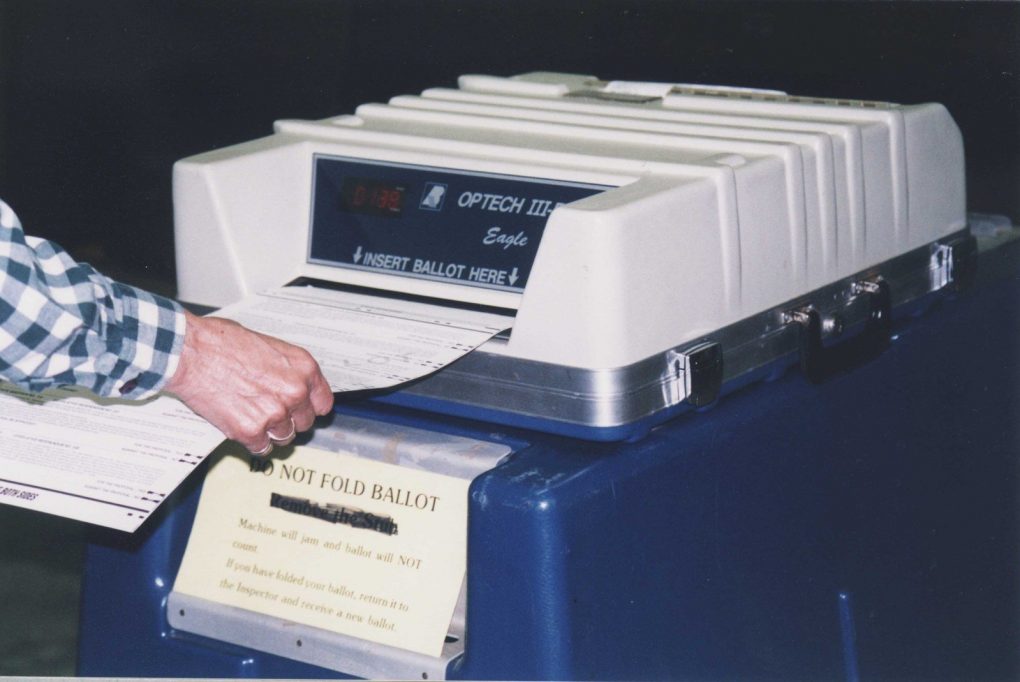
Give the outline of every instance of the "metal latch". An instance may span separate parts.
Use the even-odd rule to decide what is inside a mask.
[[[682,350],[671,351],[668,356],[668,361],[675,379],[684,386],[684,396],[677,396],[695,407],[701,407],[712,403],[719,397],[723,376],[723,358],[722,347],[718,342],[706,341]]]
[[[970,234],[944,243],[940,242],[933,244],[929,264],[929,277],[930,291],[937,291],[952,283],[957,290],[968,287],[973,280],[976,269],[977,242],[975,238]]]

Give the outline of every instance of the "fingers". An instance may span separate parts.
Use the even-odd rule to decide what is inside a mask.
[[[312,415],[308,425],[314,420],[314,415],[326,415],[331,411],[334,401],[334,397],[331,389],[314,358],[305,350],[285,343],[277,339],[272,339],[272,342],[283,345],[283,351],[289,355],[289,361],[297,374],[306,377],[306,383],[300,388],[304,389],[293,396],[295,401],[302,404],[307,403]]]
[[[267,428],[266,433],[267,437],[272,441],[274,445],[286,445],[293,441],[297,434],[297,424],[291,416],[284,424],[277,423]]]
[[[270,439],[264,447],[256,451],[249,450],[250,454],[256,457],[264,457],[268,455],[273,451],[274,445]]]
[[[290,418],[293,423],[293,427],[299,433],[312,428],[317,415],[307,401],[290,413]],[[282,433],[274,428],[274,433]],[[291,426],[291,424],[287,424],[284,426]],[[286,431],[281,432],[286,434]]]
[[[244,427],[241,434],[232,437],[242,443],[254,454],[263,451],[267,441],[273,446],[277,447],[289,445],[298,434],[311,428],[314,424],[317,415],[314,410],[309,396],[292,390],[285,392],[267,391],[247,403],[248,415],[243,420]],[[256,445],[257,449],[252,448],[252,444]]]
[[[314,379],[310,394],[311,405],[315,415],[324,415],[329,414],[333,407],[334,403],[334,395],[328,383],[320,372]]]
[[[289,445],[298,434],[312,428],[317,415],[307,390],[297,390],[293,384],[278,392],[268,390],[249,403],[253,414],[247,422],[248,428],[243,440],[238,438],[242,443],[251,442],[262,444],[268,441],[272,446],[279,447]],[[257,452],[249,447],[250,452]],[[261,445],[259,452],[265,447]]]
[[[259,396],[236,406],[237,411],[226,415],[222,424],[212,422],[221,429],[227,437],[237,441],[254,456],[266,456],[278,445],[289,443],[293,438],[290,419],[282,407],[273,408],[267,396]],[[274,439],[273,435],[281,437]]]

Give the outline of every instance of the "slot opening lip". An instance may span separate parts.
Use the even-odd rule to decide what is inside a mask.
[[[419,303],[428,305],[441,306],[446,308],[499,315],[516,319],[517,309],[486,305],[422,295],[338,282],[329,281],[307,276],[300,276],[288,282],[285,286],[292,287],[302,287],[307,286],[359,294]],[[510,329],[497,333],[493,338],[498,339],[509,339]]]

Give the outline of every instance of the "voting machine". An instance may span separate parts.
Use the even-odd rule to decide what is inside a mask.
[[[457,364],[391,397],[395,402],[582,437],[612,439],[635,437],[685,407],[710,404],[724,388],[773,368],[778,359],[801,354],[813,374],[825,371],[827,345],[862,324],[881,337],[890,310],[953,283],[967,262],[963,152],[959,131],[943,106],[801,99],[783,93],[600,81],[595,78],[538,73],[516,78],[462,77],[458,90],[438,89],[359,107],[354,114],[321,121],[279,121],[270,137],[181,161],[174,173],[178,278],[181,299],[220,307],[256,290],[302,278],[390,294],[431,298],[450,305],[487,306],[513,311],[510,336],[495,339]]]
[[[318,677],[336,674],[410,678],[710,677],[758,670],[847,675],[856,669],[852,598],[831,565],[817,558],[762,567],[784,577],[770,585],[739,579],[766,536],[784,547],[794,532],[767,503],[759,509],[772,524],[727,520],[726,513],[752,518],[754,494],[735,502],[724,489],[791,474],[788,461],[764,472],[761,463],[797,449],[769,423],[783,399],[806,416],[825,402],[858,400],[850,388],[836,399],[832,385],[874,382],[906,361],[892,350],[898,324],[971,279],[977,254],[965,215],[964,159],[960,132],[942,105],[820,99],[745,88],[611,81],[556,72],[511,77],[463,76],[456,89],[436,88],[320,121],[278,120],[271,136],[181,160],[173,173],[179,296],[185,301],[219,308],[260,290],[289,284],[506,314],[513,326],[456,362],[406,386],[339,403],[332,429],[359,434],[359,450],[370,459],[402,443],[394,461],[470,478],[466,578],[441,656],[432,657],[306,628],[231,609],[184,600],[170,590],[191,529],[198,490],[194,483],[141,540],[92,546],[83,613],[82,672],[86,674]],[[760,610],[794,613],[792,630],[819,646],[773,641],[766,663],[735,644],[769,636],[758,625],[734,632],[728,625]],[[119,628],[103,595],[113,591],[113,574],[139,583],[119,612],[152,610],[125,636],[135,653],[110,661],[108,631]],[[825,417],[797,425],[805,448],[823,449]],[[736,555],[720,532],[747,544]],[[419,458],[414,452],[444,449],[453,455]],[[715,456],[717,441],[737,455]]]

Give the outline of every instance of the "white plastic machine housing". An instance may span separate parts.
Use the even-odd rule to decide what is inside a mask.
[[[964,156],[960,133],[945,107],[805,98],[769,91],[654,83],[606,82],[591,76],[535,72],[514,77],[462,76],[457,89],[439,88],[357,108],[356,113],[318,121],[279,120],[271,136],[181,160],[173,169],[179,296],[186,301],[216,306],[301,278],[373,289],[381,295],[412,295],[515,311],[512,334],[489,342],[467,358],[398,394],[400,400],[430,399],[443,410],[509,417],[509,421],[598,437],[631,437],[626,427],[677,407],[695,392],[691,348],[716,347],[709,364],[725,383],[796,351],[796,310],[811,307],[832,314],[825,332],[835,334],[864,315],[855,304],[863,279],[891,281],[897,306],[943,287],[954,279],[947,244],[965,234]],[[599,186],[605,190],[555,208],[548,217],[525,287],[481,286],[456,278],[325,264],[309,257],[315,160],[323,158],[355,159],[382,165]],[[500,212],[478,211],[478,239],[499,222]]]

